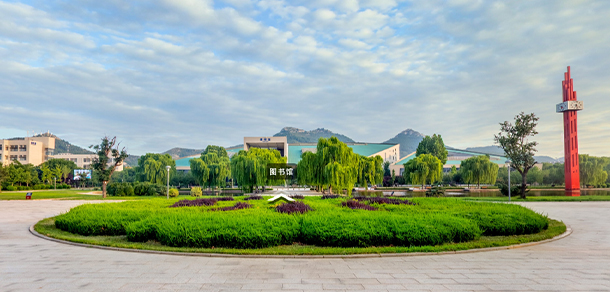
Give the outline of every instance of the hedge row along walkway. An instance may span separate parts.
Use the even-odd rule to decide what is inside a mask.
[[[322,290],[345,291],[349,290],[392,291],[418,290],[422,291],[537,290],[570,291],[610,291],[610,202],[556,202],[525,203],[527,207],[564,221],[573,228],[573,234],[561,240],[539,245],[517,249],[464,254],[410,257],[333,259],[284,259],[216,258],[161,255],[120,252],[71,246],[41,239],[30,234],[27,228],[43,218],[56,215],[84,202],[78,201],[0,201],[0,291],[149,291],[153,290],[188,291],[309,291]]]

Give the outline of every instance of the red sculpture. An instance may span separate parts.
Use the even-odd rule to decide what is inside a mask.
[[[567,196],[580,196],[580,183],[579,160],[578,146],[577,123],[577,111],[584,109],[582,101],[577,101],[576,93],[573,89],[573,80],[570,75],[570,68],[568,65],[567,71],[564,75],[565,79],[562,83],[563,97],[563,103],[557,104],[556,111],[563,113],[564,129],[564,147],[565,159],[564,163],[565,177],[565,188]]]

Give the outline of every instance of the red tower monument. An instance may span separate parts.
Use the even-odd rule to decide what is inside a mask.
[[[563,102],[556,105],[556,112],[563,113],[564,139],[564,149],[565,185],[566,195],[571,196],[580,196],[580,183],[579,160],[578,146],[577,125],[577,111],[584,109],[583,102],[577,100],[576,92],[573,89],[573,80],[570,74],[570,68],[568,65],[567,71],[564,75],[565,80],[562,82]]]

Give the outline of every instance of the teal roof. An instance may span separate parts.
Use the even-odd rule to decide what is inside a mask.
[[[399,161],[394,164],[399,165],[400,165],[404,164],[410,160],[414,159],[416,157],[415,152],[411,154],[405,157],[404,157]]]
[[[199,157],[201,155],[194,155],[196,156],[191,156],[177,159],[176,161],[175,159],[176,165],[176,167],[190,167],[190,161],[191,159]]]
[[[368,143],[363,143],[361,144],[348,144],[347,146],[353,149],[354,153],[365,156],[370,156],[374,154],[395,146],[395,144]],[[301,154],[303,149],[317,149],[317,144],[306,144],[304,145],[288,145],[288,164],[297,164],[301,159]]]

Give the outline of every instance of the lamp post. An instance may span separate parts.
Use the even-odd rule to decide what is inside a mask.
[[[56,191],[56,177],[54,177],[54,188]]]
[[[171,168],[170,166],[166,166],[167,174],[167,199],[169,199],[169,173]]]
[[[506,163],[508,172],[508,194],[509,202],[511,202],[511,192],[510,175],[510,165],[511,161],[509,160],[508,160],[504,163]]]

